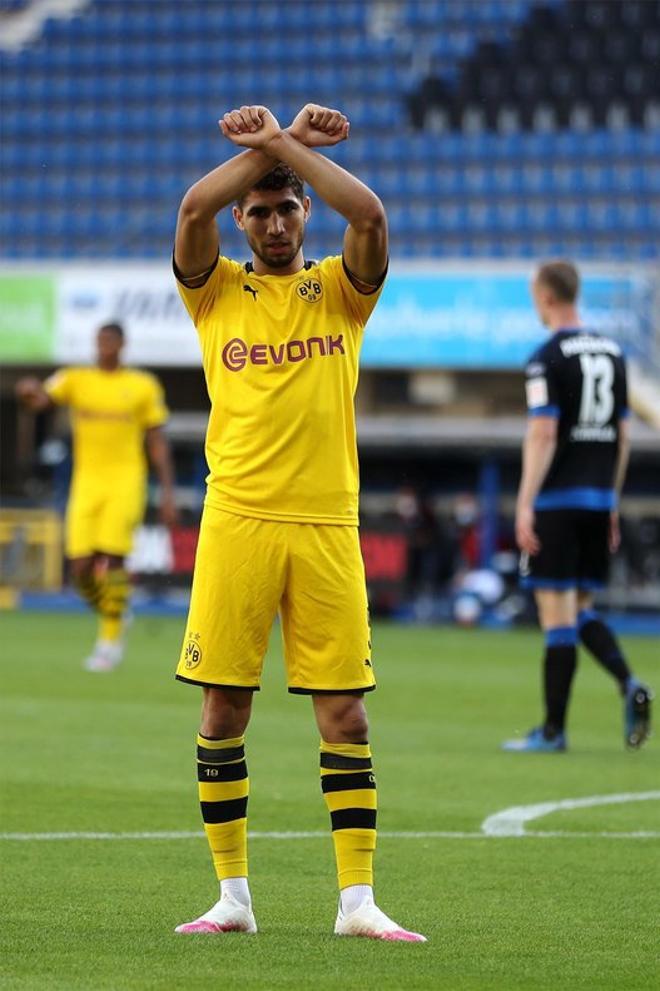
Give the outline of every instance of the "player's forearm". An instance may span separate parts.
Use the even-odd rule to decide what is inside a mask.
[[[532,507],[546,477],[556,451],[556,437],[548,436],[534,436],[534,432],[528,432],[525,441],[523,451],[523,472],[518,494],[517,503],[518,507]]]
[[[174,492],[174,474],[173,463],[169,443],[163,434],[159,432],[148,436],[148,449],[149,459],[163,492],[170,495]]]
[[[369,230],[384,223],[384,209],[378,197],[363,183],[331,160],[305,146],[285,131],[281,131],[265,145],[265,149],[275,160],[284,162],[300,175],[326,204],[342,215],[356,231]]]
[[[620,497],[626,477],[629,460],[630,450],[629,428],[627,420],[622,420],[619,425],[619,439],[614,477],[614,485],[617,501]]]
[[[276,163],[265,152],[255,149],[248,149],[219,166],[199,180],[187,191],[181,203],[180,215],[192,217],[202,222],[207,222],[214,219],[220,210],[233,203],[272,169]]]

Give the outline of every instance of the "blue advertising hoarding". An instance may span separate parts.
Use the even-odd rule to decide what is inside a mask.
[[[381,298],[368,324],[362,352],[362,366],[368,368],[516,368],[522,366],[530,354],[544,339],[547,332],[540,324],[533,308],[529,287],[533,268],[497,269],[496,265],[465,264],[439,267],[392,267]],[[629,352],[647,358],[651,347],[652,321],[651,316],[653,284],[649,272],[608,271],[600,273],[593,270],[583,273],[581,304],[583,323],[591,329],[614,336]]]
[[[533,309],[529,289],[533,266],[524,262],[470,261],[420,262],[393,262],[383,293],[366,329],[361,362],[364,368],[435,369],[519,369],[546,334]],[[31,361],[49,363],[92,360],[94,328],[110,317],[122,319],[128,334],[128,361],[135,364],[196,366],[200,361],[199,346],[188,316],[178,296],[169,264],[162,262],[127,263],[111,262],[93,264],[0,265],[0,355],[5,362]],[[620,341],[628,353],[647,366],[660,367],[660,318],[653,304],[660,296],[659,267],[593,264],[580,265],[583,281],[581,308],[585,324]]]

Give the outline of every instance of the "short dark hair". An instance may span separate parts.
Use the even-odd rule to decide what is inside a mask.
[[[297,199],[302,203],[305,194],[303,182],[299,175],[285,163],[280,163],[237,199],[237,204],[241,209],[248,194],[254,190],[266,191],[279,190],[290,187]]]
[[[109,331],[115,333],[123,342],[125,339],[125,332],[123,326],[119,323],[115,321],[110,321],[112,322],[105,323],[98,328],[98,333],[105,331]]]
[[[580,288],[580,278],[576,267],[573,263],[563,260],[554,260],[542,264],[537,271],[536,280],[551,290],[558,301],[568,303],[574,303],[578,296]]]

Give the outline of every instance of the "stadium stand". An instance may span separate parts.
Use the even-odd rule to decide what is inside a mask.
[[[217,135],[216,119],[226,108],[270,96],[274,112],[285,120],[308,98],[341,106],[353,121],[353,138],[335,154],[380,192],[390,212],[393,256],[536,256],[563,251],[579,259],[657,258],[660,217],[660,105],[656,67],[660,45],[660,12],[656,0],[558,0],[540,7],[526,0],[410,0],[396,4],[359,2],[209,3],[198,0],[91,0],[69,18],[47,18],[38,37],[17,50],[3,51],[3,253],[6,258],[157,257],[170,253],[177,200],[190,182],[231,152]],[[335,250],[341,221],[320,206],[314,228],[314,252]],[[7,23],[30,4],[3,3],[0,47]],[[237,233],[224,231],[228,251],[242,249]]]
[[[571,0],[565,3],[531,8],[527,17],[514,27],[508,38],[483,40],[463,59],[453,77],[445,72],[441,63],[434,66],[410,99],[411,117],[421,130],[429,117],[436,130],[448,126],[466,131],[486,129],[499,131],[609,128],[614,130],[657,123],[659,87],[655,68],[660,52],[660,25],[654,3]]]
[[[406,298],[395,290],[395,273],[450,272],[480,279],[486,300],[497,277],[527,271],[514,260],[566,253],[578,259],[633,262],[635,279],[615,299],[617,327],[631,353],[631,405],[647,423],[660,423],[658,346],[651,314],[652,278],[642,261],[658,257],[660,131],[656,80],[649,70],[657,62],[660,21],[656,0],[579,0],[333,0],[249,0],[0,0],[0,55],[3,61],[1,255],[7,288],[5,347],[10,364],[0,388],[0,439],[4,452],[0,487],[18,509],[62,505],[68,481],[65,420],[20,421],[12,389],[13,379],[61,361],[51,339],[33,356],[27,343],[41,312],[25,287],[13,298],[13,279],[35,269],[59,288],[67,270],[80,273],[82,287],[60,311],[90,324],[99,293],[94,260],[131,259],[131,266],[106,266],[118,283],[113,298],[134,337],[151,325],[136,314],[153,306],[155,324],[175,293],[167,270],[178,203],[187,186],[235,150],[219,135],[216,120],[223,111],[244,102],[266,102],[284,122],[308,99],[342,107],[354,123],[350,141],[330,152],[379,192],[388,207],[394,259],[413,258],[413,264],[393,266],[390,326],[406,315]],[[435,320],[453,317],[457,347],[424,356],[405,340],[387,357],[366,353],[358,402],[364,522],[390,527],[399,488],[412,487],[429,496],[441,520],[450,521],[463,492],[485,506],[480,558],[490,560],[498,527],[508,549],[523,425],[520,356],[505,367],[490,367],[488,355],[468,359],[471,288],[454,304],[438,299]],[[627,526],[638,534],[638,560],[621,571],[611,603],[638,609],[659,602],[657,436],[635,420]],[[195,353],[159,369],[173,413],[169,433],[175,448],[180,501],[192,526],[199,508],[206,470],[201,445],[206,423],[205,390]],[[337,251],[344,222],[315,199],[307,250],[313,257]],[[169,553],[155,531],[146,532],[139,571],[170,581]],[[158,259],[153,297],[123,275],[149,257]],[[246,245],[225,213],[220,220],[226,253],[245,259]],[[534,319],[526,294],[511,328]],[[420,314],[429,303],[427,287],[417,285]],[[435,267],[426,262],[443,257],[468,260]],[[590,301],[598,311],[602,306],[601,286]],[[491,300],[491,331],[501,325]],[[162,352],[140,359],[156,367]],[[189,566],[178,575],[187,584]]]

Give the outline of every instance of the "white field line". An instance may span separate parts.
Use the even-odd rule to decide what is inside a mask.
[[[458,840],[521,839],[527,840],[560,838],[565,839],[660,839],[660,831],[604,832],[544,831],[499,834],[478,832],[442,831],[404,831],[398,832],[378,831],[378,839],[443,839]],[[10,833],[0,834],[0,841],[34,842],[39,841],[123,841],[202,839],[205,833],[199,831],[156,831],[150,832],[127,832],[123,833],[95,832]],[[328,839],[330,832],[252,832],[248,834],[250,840],[273,840],[282,841],[315,839]]]
[[[607,832],[537,831],[530,833],[487,834],[483,832],[435,831],[404,831],[398,832],[378,831],[378,839],[453,839],[457,840],[522,839],[528,840],[561,838],[580,839],[604,838],[609,839],[660,839],[660,831]],[[204,838],[204,832],[162,831],[160,832],[137,832],[115,833],[90,832],[8,833],[0,834],[0,841],[66,841],[165,840],[198,839]],[[250,840],[284,840],[328,839],[330,832],[252,832],[248,834]]]
[[[379,838],[390,839],[469,839],[514,838],[537,839],[559,838],[660,839],[660,831],[605,832],[539,831],[529,833],[525,831],[525,823],[544,816],[556,811],[660,799],[660,790],[640,793],[628,793],[552,801],[524,806],[511,807],[486,818],[479,831],[378,831]],[[138,832],[55,832],[33,833],[0,833],[0,841],[117,840],[164,840],[199,839],[205,837],[202,831],[142,831]],[[325,839],[330,835],[327,831],[254,831],[247,834],[251,840],[284,840]]]
[[[201,831],[160,831],[156,832],[128,832],[120,833],[100,832],[0,833],[0,840],[28,841],[53,840],[163,840],[204,838],[205,834]],[[480,832],[416,831],[404,831],[398,832],[378,831],[379,838],[410,839],[485,839],[484,834]],[[292,831],[288,832],[268,831],[256,831],[247,833],[250,840],[286,840],[327,839],[331,835],[329,831]]]
[[[526,823],[557,811],[653,800],[660,800],[660,790],[638,793],[627,793],[595,796],[573,799],[566,799],[509,808],[488,817],[482,824],[481,828],[484,834],[492,837],[515,836],[519,837],[526,835],[525,827]]]
[[[486,838],[533,839],[572,838],[587,839],[599,838],[614,839],[660,839],[660,831],[642,831],[620,832],[599,831],[591,832],[563,831],[536,831],[529,833],[502,836],[483,834]]]

